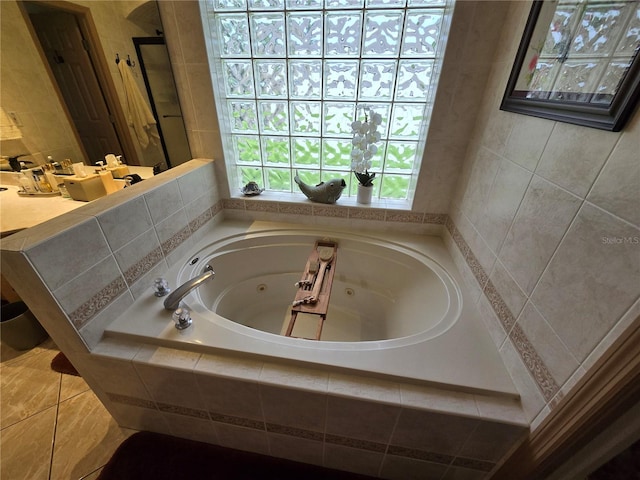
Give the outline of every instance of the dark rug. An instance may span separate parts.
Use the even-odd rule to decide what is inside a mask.
[[[298,480],[373,480],[373,477],[364,476],[252,453],[227,448],[150,432],[137,432],[121,444],[101,472],[97,480],[253,480],[261,479]]]
[[[80,376],[80,375],[75,368],[63,353],[59,352],[52,360],[51,365],[51,369],[59,373],[67,374],[71,375]]]

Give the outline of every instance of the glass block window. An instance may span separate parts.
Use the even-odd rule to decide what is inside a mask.
[[[372,163],[376,196],[383,199],[411,200],[421,160],[448,28],[452,0],[202,0],[201,6],[231,188],[233,194],[251,180],[268,190],[278,192],[299,192],[292,179],[297,173],[304,182],[314,184],[334,178],[343,178],[348,186],[342,196],[355,196],[357,181],[351,171],[352,121],[362,119],[364,108],[372,108],[382,116],[381,139]]]

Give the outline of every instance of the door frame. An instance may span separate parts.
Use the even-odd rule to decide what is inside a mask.
[[[107,106],[113,117],[113,124],[123,150],[122,154],[129,164],[136,165],[140,164],[138,156],[123,109],[116,90],[101,43],[100,38],[91,13],[90,8],[61,0],[18,0],[17,3],[52,84],[64,111],[75,138],[86,160],[90,162],[67,106],[54,75],[50,67],[26,7],[27,4],[34,4],[72,14],[77,19],[80,30],[83,36],[88,43],[95,74],[103,94]]]
[[[132,39],[138,60],[141,73],[143,77],[147,94],[154,117],[158,120],[156,125],[160,138],[161,145],[164,155],[166,165],[168,169],[172,168],[171,160],[169,156],[159,116],[156,107],[155,101],[151,89],[142,53],[140,49],[140,45],[165,45],[166,49],[166,43],[164,37],[133,37]]]

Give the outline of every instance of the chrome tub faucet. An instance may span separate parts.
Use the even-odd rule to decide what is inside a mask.
[[[164,308],[173,311],[177,309],[183,298],[196,288],[197,288],[205,282],[214,278],[215,274],[212,267],[207,264],[204,268],[203,273],[189,280],[177,288],[167,296],[164,302]]]

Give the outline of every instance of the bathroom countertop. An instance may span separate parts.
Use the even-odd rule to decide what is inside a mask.
[[[0,179],[0,186],[9,189],[0,193],[0,235],[5,236],[20,230],[31,227],[68,212],[87,204],[87,202],[77,201],[70,198],[65,198],[60,195],[50,196],[18,196],[19,187],[10,183],[4,175]],[[131,173],[136,173],[144,179],[153,176],[152,167],[140,167],[130,166]]]
[[[0,232],[1,236],[36,225],[85,205],[87,202],[76,201],[70,198],[64,198],[60,195],[43,197],[35,196],[30,196],[26,197],[18,195],[19,187],[5,184],[1,185],[9,190],[0,192]]]

